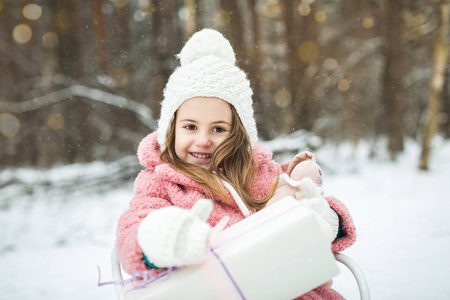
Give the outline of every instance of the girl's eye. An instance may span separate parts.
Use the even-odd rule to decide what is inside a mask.
[[[195,130],[196,128],[196,126],[194,125],[187,125],[183,127],[189,130]]]
[[[226,130],[224,128],[220,127],[214,127],[213,130],[213,132],[223,132]]]

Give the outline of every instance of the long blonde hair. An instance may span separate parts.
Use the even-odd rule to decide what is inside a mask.
[[[278,185],[278,178],[270,190],[267,196],[260,199],[256,199],[251,195],[250,186],[258,171],[258,167],[253,157],[250,141],[248,136],[234,107],[230,104],[232,115],[231,133],[217,148],[213,153],[212,162],[212,168],[215,172],[215,174],[199,166],[179,160],[175,152],[175,134],[176,112],[173,117],[167,135],[165,147],[160,155],[160,159],[169,163],[176,169],[183,173],[202,185],[205,189],[207,196],[213,199],[215,195],[224,201],[226,201],[225,189],[219,178],[229,182],[235,189],[239,195],[248,206],[254,209],[258,210],[262,209],[273,195]]]

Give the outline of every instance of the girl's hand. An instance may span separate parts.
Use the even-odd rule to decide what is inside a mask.
[[[337,235],[339,226],[339,218],[335,211],[331,209],[328,203],[324,198],[320,196],[320,192],[314,182],[309,178],[305,178],[300,181],[300,189],[304,198],[299,202],[303,205],[313,210],[317,214],[320,228],[325,237],[328,242],[333,242]]]
[[[148,260],[158,268],[180,266],[193,265],[201,263],[206,255],[211,227],[206,221],[208,218],[213,206],[211,200],[199,199],[190,210],[174,206],[164,207],[151,212],[148,216],[144,218],[139,226],[137,235],[138,243]]]
[[[318,287],[321,288],[331,288],[332,284],[333,284],[333,280],[331,278],[330,280],[323,284]]]
[[[281,165],[282,170],[284,171],[290,176],[291,173],[294,167],[299,163],[306,160],[313,160],[315,163],[316,161],[315,155],[311,152],[307,151],[302,151],[296,155],[290,160],[283,163]]]

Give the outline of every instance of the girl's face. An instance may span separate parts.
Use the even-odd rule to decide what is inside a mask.
[[[232,120],[232,114],[230,104],[218,98],[204,97],[196,97],[185,101],[179,108],[176,115],[175,132],[175,152],[178,158],[183,161],[197,165],[211,171],[212,159],[212,155],[215,149],[230,135]]]

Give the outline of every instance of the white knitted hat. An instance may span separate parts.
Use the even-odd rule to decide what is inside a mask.
[[[220,33],[211,29],[203,29],[192,36],[177,56],[180,60],[181,66],[176,69],[170,77],[164,91],[164,99],[162,103],[161,114],[158,124],[157,135],[157,140],[160,146],[164,147],[167,132],[173,115],[183,102],[194,97],[216,97],[228,102],[234,106],[249,137],[252,147],[257,141],[257,133],[256,124],[253,116],[252,99],[252,92],[249,81],[245,73],[235,65],[235,54],[228,40]]]

